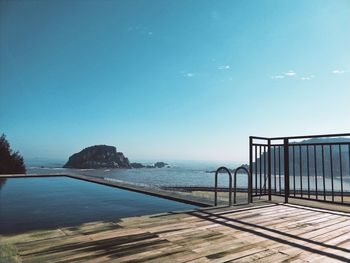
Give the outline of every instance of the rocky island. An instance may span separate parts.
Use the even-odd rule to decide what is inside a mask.
[[[131,168],[128,158],[126,158],[122,152],[117,152],[117,148],[113,146],[103,145],[97,145],[88,147],[79,152],[74,154],[70,156],[68,162],[62,167],[67,168],[88,169],[109,168],[127,168],[127,169]]]
[[[167,163],[161,162],[157,162],[152,165],[146,165],[139,163],[130,163],[127,157],[126,158],[122,152],[117,152],[117,148],[113,146],[103,145],[96,145],[85,148],[81,151],[70,156],[68,161],[62,168],[87,169],[112,168],[122,168],[126,169],[135,168],[135,169],[142,168],[158,168],[169,167]]]

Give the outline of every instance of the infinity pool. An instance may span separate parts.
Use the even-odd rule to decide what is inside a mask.
[[[180,210],[194,209],[196,206],[186,204],[165,199],[134,192],[65,177],[45,177],[43,178],[16,178],[0,179],[0,234],[11,234],[40,229],[50,229],[65,226],[71,226],[87,222],[97,221],[101,220],[106,221],[115,221],[124,217],[136,216]]]

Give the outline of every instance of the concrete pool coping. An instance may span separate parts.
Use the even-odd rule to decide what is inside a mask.
[[[202,200],[198,197],[192,196],[186,196],[186,198],[182,195],[175,192],[166,191],[159,188],[152,188],[144,187],[127,183],[107,180],[103,178],[89,176],[83,175],[72,174],[62,173],[57,173],[55,174],[13,174],[0,175],[0,179],[27,178],[38,178],[61,177],[66,177],[107,186],[112,187],[118,188],[124,190],[131,191],[148,195],[169,200],[183,203],[196,206],[203,207],[210,207],[214,205],[210,203]]]

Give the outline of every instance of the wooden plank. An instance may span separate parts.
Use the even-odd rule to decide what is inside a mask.
[[[309,262],[313,261],[328,262],[350,258],[350,214],[330,212],[320,209],[311,209],[298,206],[282,205],[266,206],[228,210],[227,208],[213,209],[205,209],[195,212],[175,214],[162,214],[129,218],[116,222],[96,222],[49,231],[42,231],[7,237],[1,241],[5,240],[11,243],[18,251],[16,257],[24,262],[146,262],[222,262],[226,261],[235,262]]]

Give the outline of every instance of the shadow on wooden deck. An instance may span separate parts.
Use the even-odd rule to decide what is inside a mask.
[[[334,253],[325,252],[319,249],[315,249],[309,246],[310,244],[320,246],[324,248],[328,248],[333,250],[337,250],[345,252],[350,253],[350,249],[338,247],[339,246],[330,245],[310,239],[291,234],[269,227],[262,226],[257,223],[256,224],[247,222],[241,219],[246,219],[247,217],[239,219],[230,218],[223,215],[236,213],[234,211],[219,213],[211,213],[207,211],[199,211],[197,212],[191,212],[187,214],[198,217],[199,218],[205,220],[244,232],[247,232],[252,234],[258,236],[283,244],[301,249],[312,253],[321,255],[338,260],[346,262],[350,262],[350,258],[341,256]],[[350,220],[345,218],[344,220],[335,223],[327,226],[332,226]],[[328,211],[317,211],[323,213],[330,214],[334,214],[339,215],[339,214]],[[251,229],[246,227],[239,226],[232,223],[237,223],[254,228],[255,229]],[[289,237],[294,240],[292,242],[281,237]],[[298,209],[305,209],[311,211],[316,211],[305,207],[300,208]],[[273,233],[281,236],[280,238],[267,233]],[[305,242],[305,245],[299,244],[298,241]],[[248,218],[256,217],[254,215],[250,215]],[[215,254],[214,254],[209,258],[215,258]],[[341,215],[346,217],[350,217],[350,215]],[[252,210],[255,208],[249,208],[246,210]],[[262,230],[266,232],[260,232],[257,230]],[[279,205],[289,206],[285,204],[281,204]],[[350,232],[349,234],[349,241],[350,239]],[[343,226],[338,229],[344,228]],[[299,212],[294,212],[297,214]],[[243,211],[241,210],[236,212]]]
[[[10,251],[16,254],[11,258],[26,262],[225,262],[229,261],[242,262],[299,262],[320,261],[327,262],[332,261],[349,262],[350,254],[350,214],[287,204],[270,204],[265,203],[254,207],[208,208],[180,213],[173,213],[127,218],[117,222],[102,222],[88,223],[80,226],[64,228],[48,231],[42,231],[6,237],[1,237],[1,241],[7,244]]]

